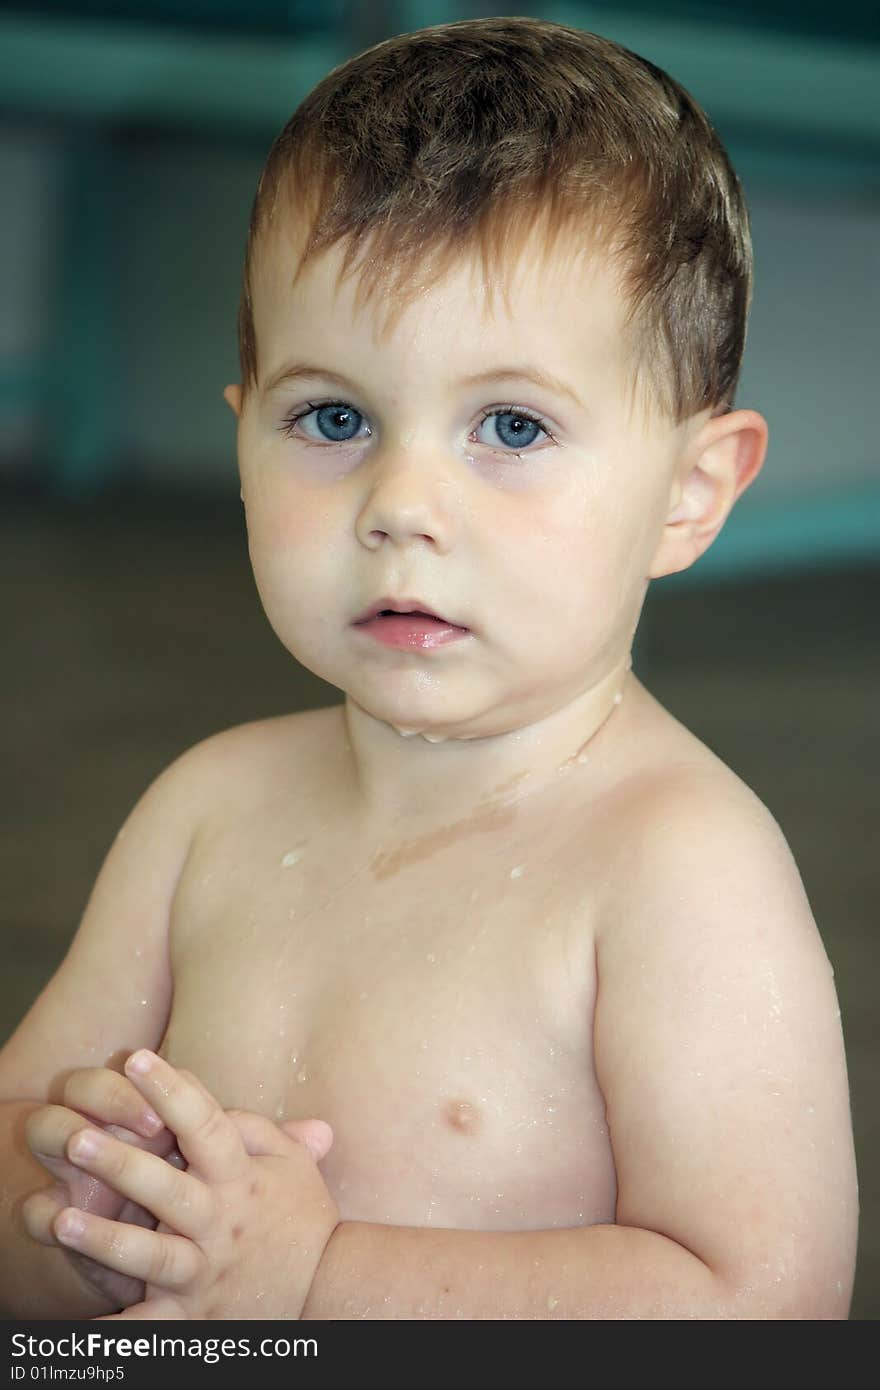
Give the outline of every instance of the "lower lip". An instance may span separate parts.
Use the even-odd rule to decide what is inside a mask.
[[[469,629],[452,625],[440,619],[434,619],[421,615],[402,615],[378,617],[354,625],[357,629],[385,646],[402,649],[428,650],[449,644],[469,635]]]

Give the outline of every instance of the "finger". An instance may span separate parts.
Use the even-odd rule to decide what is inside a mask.
[[[147,1050],[142,1050],[131,1055],[126,1063],[126,1072],[176,1136],[178,1148],[189,1163],[197,1168],[209,1182],[223,1182],[243,1176],[247,1164],[247,1152],[236,1127],[210,1093],[188,1072],[171,1067],[167,1062]]]
[[[324,1121],[314,1119],[284,1121],[278,1124],[259,1114],[242,1110],[233,1109],[226,1112],[239,1131],[248,1153],[252,1156],[271,1156],[285,1157],[289,1152],[289,1140],[293,1141],[305,1148],[316,1162],[321,1160],[332,1146],[333,1134],[331,1127]]]
[[[107,1268],[172,1291],[187,1287],[200,1273],[204,1264],[204,1257],[196,1245],[184,1237],[126,1225],[82,1212],[75,1208],[66,1208],[56,1217],[55,1232],[61,1244],[91,1259]]]
[[[56,1246],[58,1242],[54,1229],[54,1223],[60,1211],[69,1205],[66,1190],[61,1186],[53,1186],[31,1194],[22,1202],[20,1210],[23,1224],[29,1236],[42,1245]]]
[[[214,1216],[214,1200],[208,1188],[197,1178],[178,1169],[157,1156],[124,1143],[103,1131],[85,1128],[73,1135],[68,1145],[68,1156],[73,1164],[99,1179],[121,1195],[134,1201],[184,1236],[198,1238],[209,1228]]]
[[[68,1195],[65,1204],[98,1209],[103,1215],[116,1216],[119,1205],[118,1195],[103,1188],[99,1181],[80,1172],[68,1161],[67,1146],[72,1136],[85,1126],[82,1116],[63,1107],[51,1105],[40,1107],[29,1114],[25,1123],[26,1139],[33,1155],[52,1176],[67,1189]]]
[[[225,1112],[238,1132],[249,1156],[270,1156],[287,1157],[291,1151],[291,1139],[295,1136],[287,1136],[278,1125],[263,1115],[243,1110],[233,1109]]]
[[[62,1211],[69,1206],[64,1189],[58,1188],[32,1194],[23,1202],[21,1208],[23,1224],[28,1232],[37,1243],[57,1249],[64,1248],[54,1229],[55,1222]],[[109,1272],[101,1266],[95,1266],[87,1257],[68,1247],[66,1255],[78,1269],[83,1279],[101,1292],[107,1292],[118,1301],[129,1303],[142,1298],[144,1282]]]
[[[68,1190],[65,1205],[74,1205],[112,1218],[119,1215],[121,1203],[119,1193],[103,1185],[97,1177],[80,1170],[68,1158],[67,1148],[72,1136],[88,1126],[82,1115],[61,1106],[47,1105],[32,1111],[26,1119],[25,1131],[28,1144],[34,1156],[51,1175]],[[131,1141],[134,1145],[148,1147],[155,1151],[169,1150],[174,1144],[173,1136],[163,1127],[152,1141],[134,1134]],[[43,1231],[43,1239],[48,1239],[47,1232]]]
[[[108,1321],[125,1320],[179,1320],[186,1319],[187,1315],[181,1306],[175,1299],[158,1297],[129,1307],[122,1313],[103,1316],[92,1320]]]
[[[306,1147],[317,1164],[328,1154],[333,1142],[333,1130],[327,1122],[314,1118],[301,1121],[283,1121],[280,1126],[284,1133]]]
[[[71,1136],[84,1125],[83,1117],[64,1107],[53,1105],[44,1105],[30,1112],[25,1121],[25,1135],[30,1150],[39,1161],[43,1162],[47,1158],[64,1160],[66,1154],[66,1146]]]
[[[149,1138],[155,1137],[163,1127],[163,1122],[128,1078],[108,1068],[81,1068],[71,1073],[64,1086],[63,1098],[66,1106],[89,1116],[105,1125],[112,1124]]]

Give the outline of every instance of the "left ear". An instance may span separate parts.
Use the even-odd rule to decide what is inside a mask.
[[[647,577],[652,579],[687,569],[707,550],[721,530],[735,502],[760,472],[767,449],[768,429],[765,419],[754,410],[735,410],[706,421],[687,448],[683,465],[679,467],[670,493],[669,512]]]
[[[240,417],[242,405],[242,389],[240,384],[230,384],[225,387],[223,391],[223,396],[226,401],[237,417]]]

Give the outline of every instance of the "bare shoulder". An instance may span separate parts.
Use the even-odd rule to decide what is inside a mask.
[[[244,724],[210,736],[179,755],[154,778],[129,812],[106,855],[64,960],[0,1052],[0,1097],[42,1099],[58,1093],[64,1070],[96,1064],[115,1065],[136,1046],[157,1047],[166,1027],[173,991],[168,945],[173,903],[197,835],[213,816],[262,798],[286,764],[305,767],[312,749],[331,737],[325,711]]]
[[[658,876],[678,876],[687,862],[687,885],[731,871],[767,882],[767,875],[785,880],[803,893],[799,873],[781,827],[761,799],[729,766],[640,686],[631,725],[626,730],[627,757],[607,798],[608,846],[617,870],[614,881],[631,908],[633,895],[647,888],[650,895],[659,890]],[[613,928],[614,909],[605,915],[605,926]],[[637,872],[650,862],[650,874]]]
[[[664,754],[619,788],[615,807],[613,849],[596,942],[598,984],[594,1028],[594,1062],[603,1093],[618,1176],[618,1223],[653,1229],[682,1243],[714,1272],[734,1317],[846,1318],[853,1279],[858,1205],[845,1055],[833,973],[793,855],[778,823],[756,795],[699,741],[672,730],[668,745],[650,740]]]
[[[208,811],[224,801],[233,789],[237,799],[250,794],[260,798],[275,781],[290,786],[293,777],[298,781],[321,765],[327,750],[339,747],[340,706],[330,706],[261,719],[230,727],[207,737],[191,747],[168,770],[183,797],[194,797],[198,805]]]

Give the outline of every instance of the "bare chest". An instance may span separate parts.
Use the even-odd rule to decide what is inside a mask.
[[[193,1070],[226,1106],[256,1110],[278,1119],[320,1116],[333,1126],[334,1144],[321,1169],[345,1219],[488,1229],[534,1229],[614,1220],[616,1187],[602,1096],[594,1077],[591,1039],[596,986],[588,894],[561,842],[545,832],[539,843],[513,826],[497,827],[479,843],[366,845],[336,834],[293,835],[264,823],[261,828],[224,826],[197,843],[176,897],[171,942],[175,1000],[161,1051],[170,1061]]]

